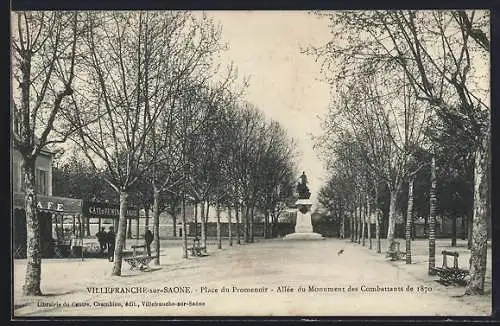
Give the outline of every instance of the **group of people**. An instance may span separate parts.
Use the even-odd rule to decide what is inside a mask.
[[[100,251],[102,255],[106,250],[107,254],[107,257],[110,262],[113,262],[114,256],[116,235],[115,235],[113,227],[109,227],[108,233],[106,232],[104,227],[98,232],[97,232],[96,236],[100,245]],[[145,240],[146,248],[148,256],[151,256],[151,245],[154,237],[152,232],[148,229],[146,229],[144,238]]]
[[[100,231],[96,233],[96,236],[98,240],[100,246],[100,250],[101,254],[107,253],[107,257],[110,262],[113,262],[114,256],[115,243],[116,235],[115,235],[113,227],[109,227],[109,228],[108,232],[106,232],[104,227],[102,227]]]

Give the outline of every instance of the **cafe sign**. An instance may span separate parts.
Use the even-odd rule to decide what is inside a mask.
[[[104,203],[100,202],[84,201],[83,204],[83,213],[85,217],[100,218],[118,218],[120,214],[120,208],[119,204]],[[139,215],[138,209],[133,207],[128,207],[126,213],[126,217],[138,217]]]
[[[52,196],[37,195],[37,207],[40,211],[44,211],[66,213],[81,213],[82,211],[83,201],[80,199],[75,199],[62,197]],[[13,204],[14,208],[18,208],[25,209],[25,193],[13,193]]]

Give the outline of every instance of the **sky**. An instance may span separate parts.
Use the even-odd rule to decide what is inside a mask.
[[[313,149],[314,142],[311,136],[322,134],[320,117],[326,114],[330,97],[330,88],[325,82],[321,81],[320,64],[315,62],[313,57],[300,53],[300,49],[312,45],[321,45],[331,39],[328,26],[328,22],[304,11],[210,11],[206,13],[222,24],[222,38],[228,43],[229,49],[222,58],[225,62],[232,60],[238,69],[239,76],[250,76],[250,84],[246,94],[246,99],[258,107],[269,118],[281,122],[288,134],[296,140],[300,154],[296,164],[301,174],[304,170],[308,178],[312,200],[317,199],[316,195],[325,179],[326,174],[322,163]]]

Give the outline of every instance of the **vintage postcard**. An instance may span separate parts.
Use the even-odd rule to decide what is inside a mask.
[[[450,10],[270,11],[11,11],[11,123],[12,319],[57,317],[152,316],[156,317],[211,316],[319,317],[331,316],[490,316],[492,311],[492,274],[490,190],[490,12],[486,10]]]

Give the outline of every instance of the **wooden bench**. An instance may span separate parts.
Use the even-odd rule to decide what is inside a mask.
[[[137,245],[131,245],[131,247],[133,251],[133,256],[136,256],[137,254],[137,249],[142,249],[142,253],[145,254],[146,249],[146,245],[144,244],[140,245],[136,244]]]
[[[463,269],[458,268],[458,261],[459,253],[455,251],[449,251],[443,250],[442,253],[443,259],[442,263],[442,267],[434,267],[433,270],[440,279],[440,283],[447,285],[452,284],[463,285],[467,284],[465,278],[469,274],[469,270]],[[447,256],[452,256],[454,260],[453,263],[453,267],[449,267],[447,263]]]
[[[391,261],[395,261],[405,259],[406,257],[406,252],[404,252],[400,251],[400,243],[399,241],[395,241],[393,250],[389,250],[387,253],[387,257],[390,258]]]
[[[194,238],[193,239],[193,244],[192,246],[187,248],[188,252],[189,250],[191,254],[191,256],[196,256],[200,257],[202,256],[206,256],[206,254],[204,252],[206,251],[206,247],[202,247],[200,243],[200,239],[196,237]]]
[[[151,261],[158,256],[148,256],[145,251],[147,245],[131,245],[132,251],[128,250],[122,250],[122,259],[129,264],[131,270],[135,270],[146,271],[151,269],[149,265]],[[143,249],[141,253],[136,252],[138,251],[136,250],[141,248]]]
[[[92,242],[84,244],[83,250],[84,252],[84,256],[89,258],[92,257],[103,257],[107,256],[105,252],[101,252],[100,248],[100,244],[97,242]]]

